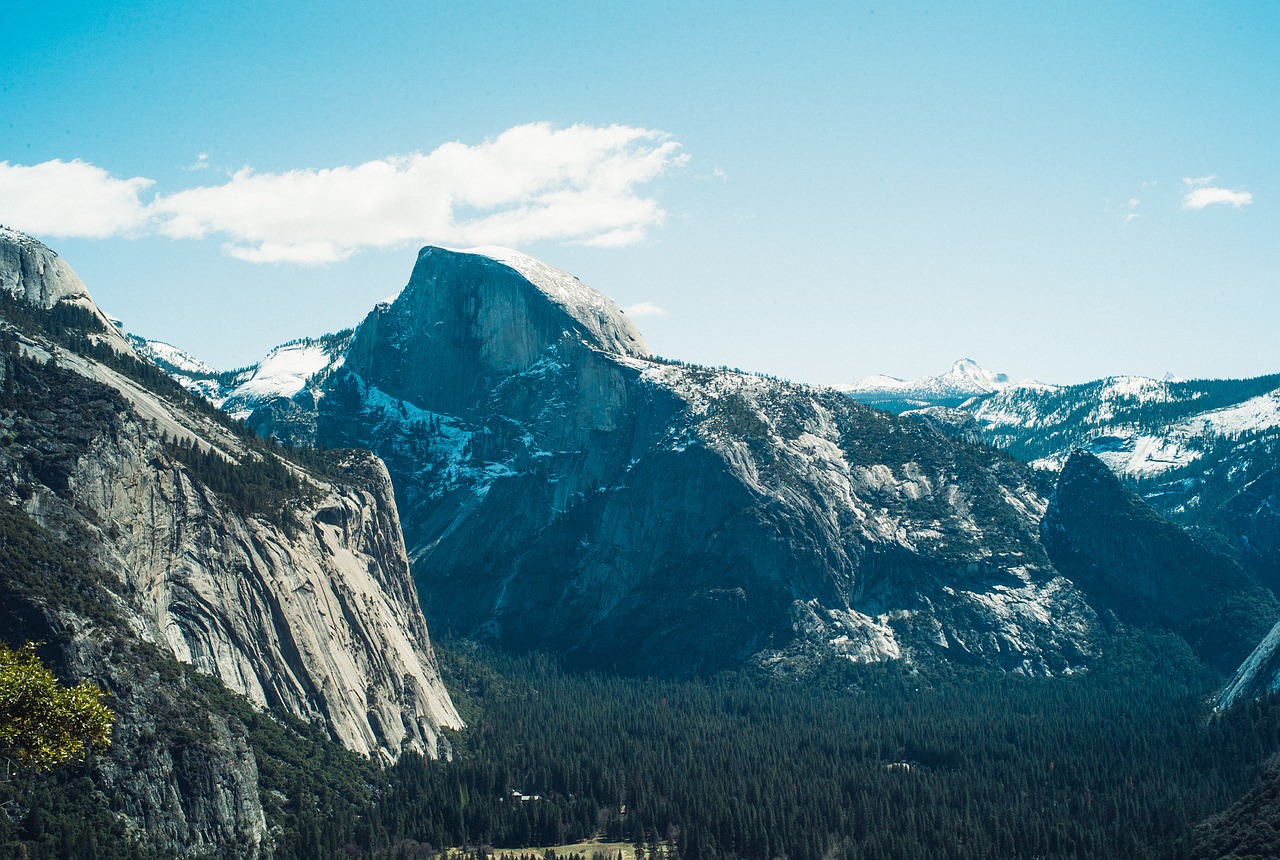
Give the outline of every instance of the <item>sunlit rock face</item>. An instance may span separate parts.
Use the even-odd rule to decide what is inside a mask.
[[[72,677],[96,678],[111,691],[120,729],[102,773],[121,798],[121,813],[159,848],[183,854],[206,854],[235,844],[245,857],[270,848],[252,753],[243,724],[218,713],[201,712],[183,699],[181,672],[156,673],[156,659],[185,662],[251,701],[321,725],[334,740],[357,752],[389,761],[408,751],[438,755],[442,731],[462,724],[442,683],[413,581],[388,472],[376,457],[364,451],[333,453],[322,468],[303,466],[237,432],[179,390],[150,383],[127,343],[56,255],[28,237],[0,232],[0,284],[26,306],[7,304],[0,320],[5,346],[0,358],[0,501],[105,573],[92,600],[1,579],[0,635],[49,642]],[[235,501],[179,452],[195,449],[223,470],[226,485],[248,480],[255,469],[291,473],[297,482],[266,505]],[[114,359],[100,349],[75,350],[94,338],[122,347]],[[59,319],[62,342],[40,320]],[[54,316],[68,300],[82,311]],[[156,740],[177,732],[184,747]]]

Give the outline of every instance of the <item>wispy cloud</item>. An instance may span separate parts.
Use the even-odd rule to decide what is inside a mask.
[[[1213,204],[1227,204],[1237,208],[1251,203],[1253,199],[1252,193],[1245,191],[1238,191],[1210,185],[1218,177],[1213,174],[1199,177],[1184,177],[1183,184],[1187,190],[1182,201],[1182,209],[1202,209]]]
[[[642,187],[688,161],[677,142],[664,132],[626,126],[553,128],[548,122],[516,126],[480,144],[447,143],[430,152],[389,157],[356,165],[261,174],[246,166],[217,183],[141,198],[155,183],[147,178],[118,179],[88,163],[52,161],[28,167],[0,162],[0,222],[31,232],[56,236],[164,235],[177,239],[223,238],[226,255],[252,262],[319,264],[345,260],[358,250],[427,242],[458,246],[491,245],[521,246],[544,239],[600,246],[635,244],[664,221],[665,211]]]
[[[655,303],[649,301],[645,301],[627,307],[623,309],[628,316],[635,317],[658,316],[665,316],[667,311]]]
[[[1213,204],[1228,204],[1236,208],[1252,203],[1253,195],[1246,191],[1236,191],[1224,188],[1207,186],[1197,188],[1187,193],[1183,198],[1182,209],[1202,209]]]

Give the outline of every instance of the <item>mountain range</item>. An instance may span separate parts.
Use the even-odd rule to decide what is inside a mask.
[[[860,398],[955,404],[948,416],[976,398],[1059,390],[1039,383],[1016,384],[965,359],[943,376],[914,383],[882,380],[836,391],[655,358],[625,315],[605,296],[543,263],[502,248],[462,252],[426,248],[405,288],[350,331],[280,346],[254,367],[220,376],[185,358],[177,378],[258,429],[292,444],[359,447],[377,452],[391,471],[414,569],[432,626],[521,648],[550,648],[586,666],[630,672],[696,674],[747,662],[789,672],[836,654],[856,660],[956,661],[1047,674],[1075,671],[1097,660],[1103,597],[1089,598],[1059,567],[1042,540],[1042,520],[1057,492],[1046,475],[911,412],[900,418],[850,402]],[[1245,575],[1222,587],[1267,605],[1240,640],[1212,657],[1234,667],[1271,623],[1271,599]]]
[[[656,357],[613,301],[568,274],[510,249],[422,249],[405,288],[344,331],[280,345],[252,367],[220,372],[173,345],[124,334],[53,251],[18,233],[0,235],[4,353],[0,456],[7,547],[28,547],[7,561],[0,631],[7,640],[40,639],[63,675],[102,678],[119,702],[121,729],[107,772],[126,818],[166,850],[199,851],[234,843],[250,854],[270,851],[273,796],[253,774],[278,768],[248,716],[226,717],[225,694],[305,723],[352,752],[391,761],[405,753],[444,754],[461,720],[441,680],[427,628],[521,652],[548,652],[574,668],[687,679],[745,667],[803,682],[833,662],[1006,672],[1054,679],[1109,666],[1130,629],[1171,636],[1224,677],[1240,667],[1222,707],[1276,688],[1277,554],[1274,405],[1278,378],[1180,383],[1119,377],[1083,386],[1016,385],[967,361],[920,384],[885,379],[840,391]],[[126,774],[151,774],[134,790]]]

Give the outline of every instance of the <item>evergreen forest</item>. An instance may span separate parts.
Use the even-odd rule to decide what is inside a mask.
[[[1240,801],[1255,820],[1271,815],[1275,779],[1258,781],[1280,746],[1280,697],[1213,714],[1207,701],[1218,681],[1171,635],[1134,634],[1113,640],[1111,668],[1072,678],[1042,679],[961,671],[930,675],[893,666],[834,665],[802,680],[743,671],[689,682],[566,673],[547,655],[504,656],[463,641],[439,648],[447,678],[469,727],[451,738],[451,755],[436,762],[409,755],[385,769],[338,747],[316,726],[256,711],[210,678],[188,674],[204,705],[245,723],[253,742],[277,858],[423,857],[564,844],[595,837],[636,844],[643,855],[705,860],[724,858],[1151,858],[1266,857],[1272,849],[1236,817],[1198,825]],[[110,811],[74,801],[96,795],[91,761],[48,774],[25,774],[0,786],[4,804],[31,811],[0,839],[12,851],[22,842],[29,857],[150,857],[144,849],[121,838]]]

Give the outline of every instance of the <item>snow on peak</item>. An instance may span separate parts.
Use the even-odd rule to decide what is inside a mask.
[[[231,396],[255,400],[264,400],[276,397],[291,398],[301,390],[309,378],[329,366],[333,359],[319,342],[303,341],[274,348],[253,370],[249,378],[236,387]]]
[[[962,358],[954,363],[950,371],[943,375],[943,379],[954,381],[957,387],[964,386],[969,386],[982,393],[999,390],[1008,385],[1010,381],[1008,375],[1004,373],[995,373],[988,371],[969,358]]]
[[[177,347],[162,341],[131,337],[130,341],[138,352],[160,364],[168,365],[180,373],[210,376],[218,373],[214,367]]]
[[[916,401],[924,404],[988,394],[1010,388],[1042,385],[1031,381],[1013,383],[1007,374],[988,371],[971,359],[963,358],[954,362],[950,370],[942,375],[906,380],[884,375],[873,375],[851,385],[840,385],[835,388],[858,398],[892,397]]]
[[[639,358],[647,358],[650,352],[640,332],[614,301],[581,281],[576,277],[519,251],[495,246],[484,246],[455,252],[486,257],[513,269],[549,299],[587,329],[605,349],[612,352]]]

